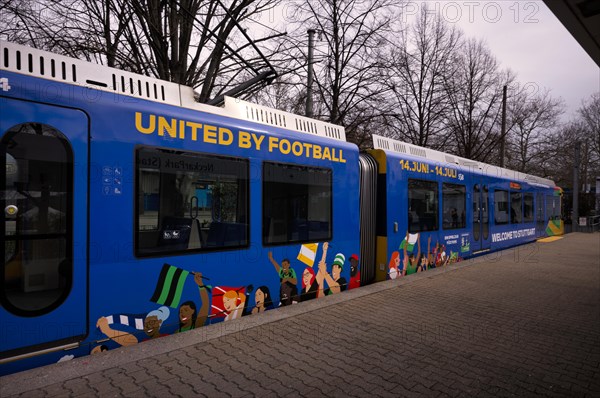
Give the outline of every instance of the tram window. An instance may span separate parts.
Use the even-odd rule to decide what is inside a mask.
[[[328,169],[266,162],[263,165],[263,245],[270,245],[286,243],[314,242],[332,239],[332,170]]]
[[[43,314],[57,307],[67,296],[71,288],[73,272],[72,235],[73,179],[73,156],[71,146],[63,134],[50,126],[36,123],[29,123],[16,126],[8,130],[0,142],[0,159],[6,164],[4,176],[0,176],[4,192],[0,199],[4,213],[4,243],[1,247],[4,263],[0,278],[0,301],[7,310],[19,315],[30,316]]]
[[[408,184],[408,197],[409,201],[408,220],[409,232],[433,231],[438,230],[438,184],[432,181],[409,179]]]
[[[249,190],[248,177],[248,160],[244,159],[186,152],[155,148],[139,148],[136,152],[137,175],[136,228],[136,255],[141,256],[247,246],[248,242],[248,194]]]
[[[525,193],[524,196],[523,217],[523,221],[526,222],[533,222],[534,220],[534,197],[532,193]]]
[[[460,185],[447,183],[442,183],[442,191],[443,220],[442,229],[451,229],[464,228],[466,224],[466,188],[464,185]]]
[[[539,193],[536,196],[536,214],[537,214],[536,219],[539,223],[544,221],[544,211],[545,207],[544,202],[544,198],[543,194]]]
[[[511,216],[511,223],[520,223],[523,221],[522,200],[522,196],[521,192],[511,192],[510,196]]]
[[[494,190],[494,214],[495,224],[500,225],[508,223],[508,212],[509,208],[508,197],[508,191],[502,190]]]

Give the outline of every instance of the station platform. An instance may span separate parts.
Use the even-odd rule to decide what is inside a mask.
[[[411,396],[600,396],[600,234],[572,233],[551,242],[537,242],[395,280],[370,285],[339,294],[139,344],[0,378],[0,397],[108,396],[149,397],[179,396],[236,397]]]

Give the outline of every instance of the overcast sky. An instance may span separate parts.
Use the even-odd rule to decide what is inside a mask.
[[[483,38],[502,66],[510,68],[517,73],[519,82],[533,89],[537,87],[550,89],[553,96],[563,98],[568,110],[563,117],[564,122],[574,117],[583,100],[589,98],[592,93],[600,91],[600,69],[542,1],[520,1],[512,0],[490,1],[445,1],[427,0],[427,4],[430,8],[437,9],[448,22],[455,23],[470,37]],[[419,5],[421,1],[413,3]]]
[[[562,118],[564,122],[576,117],[577,111],[583,100],[600,91],[600,69],[554,15],[541,0],[505,0],[487,1],[465,0],[405,0],[402,18],[410,23],[423,3],[434,11],[441,14],[447,22],[457,24],[468,37],[483,38],[503,69],[508,67],[517,74],[518,82],[523,85],[527,85],[528,90],[540,90],[549,89],[552,96],[562,98],[566,106],[566,111]],[[276,11],[276,20],[294,18],[289,13],[291,8],[284,6]]]

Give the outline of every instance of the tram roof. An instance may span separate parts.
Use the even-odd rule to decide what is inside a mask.
[[[534,186],[555,187],[554,181],[536,176],[519,172],[472,160],[435,150],[414,145],[389,138],[373,134],[373,148],[424,159],[435,163],[452,165],[457,166],[462,169],[466,169],[472,172],[524,182]]]
[[[341,141],[346,141],[345,129],[341,126],[255,104],[235,98],[225,97],[224,107],[218,107],[196,102],[194,98],[194,90],[190,87],[158,79],[60,55],[6,41],[0,39],[0,69],[39,78],[93,89],[160,103],[176,106],[243,120]]]

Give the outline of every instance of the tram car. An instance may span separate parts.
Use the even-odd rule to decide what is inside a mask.
[[[365,154],[346,141],[343,127],[229,98],[221,108],[196,103],[190,88],[2,41],[0,47],[0,157],[6,169],[0,176],[3,236],[0,300],[0,375],[141,343],[148,340],[246,316],[339,293],[359,286],[426,270],[482,253],[520,244],[560,232],[560,189],[551,181],[508,171],[374,135],[374,149]]]
[[[559,235],[565,231],[561,218],[561,204],[562,190],[550,180],[494,166],[379,136],[373,134],[373,145],[375,149],[370,152],[378,167],[377,186],[376,261],[375,280],[384,280],[430,269],[461,261],[466,258],[493,252],[529,242],[548,236]],[[534,255],[534,251],[523,253],[525,257]]]

